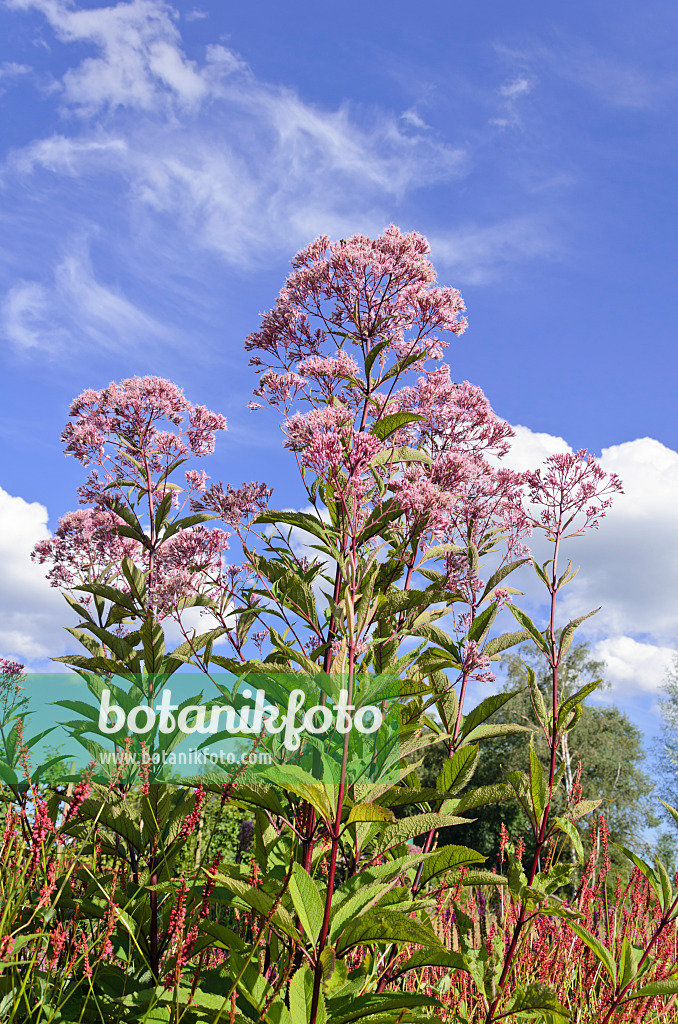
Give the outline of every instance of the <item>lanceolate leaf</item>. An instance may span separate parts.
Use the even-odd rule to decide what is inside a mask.
[[[471,849],[462,846],[448,845],[437,851],[424,862],[421,879],[422,885],[438,875],[450,870],[464,866],[481,864],[486,860],[484,856]]]
[[[582,703],[588,695],[597,689],[602,680],[596,680],[586,684],[568,699],[564,702],[559,711],[558,716],[558,722],[559,726],[563,723],[572,710]]]
[[[410,971],[429,966],[441,967],[453,970],[468,970],[465,957],[459,952],[452,952],[445,950],[425,949],[417,952],[399,965],[391,977],[396,978]]]
[[[509,603],[507,606],[513,615],[524,629],[528,632],[530,637],[541,651],[550,659],[551,654],[548,645],[543,635],[525,612],[518,608],[514,605]]]
[[[609,975],[613,983],[616,984],[616,963],[610,951],[601,941],[580,923],[568,919],[569,926],[578,936],[594,953]]]
[[[598,608],[571,621],[564,628],[561,636],[558,654],[558,661],[560,662],[568,651],[574,637],[575,632],[579,625],[587,619],[596,614],[601,609]]]
[[[513,692],[494,694],[485,699],[463,719],[462,732],[463,737],[469,737],[475,728],[480,725],[493,714],[507,703],[514,696]]]
[[[469,745],[458,750],[452,757],[445,761],[437,777],[436,785],[439,790],[447,792],[454,793],[461,789],[469,782],[473,775],[479,759],[479,750],[477,745]]]
[[[404,412],[398,412],[383,416],[372,425],[370,432],[381,440],[384,441],[399,429],[409,423],[424,420],[425,417],[417,414]]]
[[[393,846],[404,842],[408,842],[417,837],[425,834],[433,829],[445,827],[457,824],[468,824],[467,819],[460,818],[453,815],[444,815],[432,813],[427,813],[404,818],[394,824],[384,827],[375,849],[376,856]],[[478,854],[480,861],[485,859]]]
[[[366,912],[350,923],[344,930],[336,944],[337,952],[343,952],[357,945],[380,944],[396,941],[417,943],[428,946],[440,947],[441,943],[430,925],[426,925],[416,919],[412,919],[408,913],[400,913],[393,911],[384,911],[374,909]]]
[[[569,1019],[569,1012],[558,1000],[554,990],[550,987],[540,982],[533,982],[520,986],[507,1005],[505,1012],[511,1014],[525,1013],[531,1011],[541,1011],[549,1014],[550,1019],[561,1021]]]
[[[298,862],[293,865],[293,869],[289,884],[289,889],[296,912],[306,933],[314,946],[317,941],[322,926],[324,907],[324,900],[316,883]]]

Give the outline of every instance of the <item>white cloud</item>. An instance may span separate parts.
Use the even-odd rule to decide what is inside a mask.
[[[568,53],[552,55],[554,66],[560,74],[598,96],[612,106],[633,110],[651,109],[670,95],[674,95],[678,86],[678,75],[660,76],[656,73],[598,53],[584,51],[572,51]]]
[[[21,174],[28,174],[40,167],[55,173],[75,175],[81,172],[85,163],[90,168],[96,165],[97,158],[101,165],[110,167],[116,155],[124,156],[128,146],[123,138],[112,137],[90,138],[69,138],[61,134],[55,134],[49,138],[38,140],[11,154],[8,161],[8,168]]]
[[[65,0],[8,0],[9,6],[20,9],[34,8],[42,12],[60,39],[65,42],[90,43],[99,48],[99,56],[86,58],[80,65],[67,71],[62,82],[64,100],[88,112],[104,107],[124,106],[142,110],[155,109],[170,98],[189,106],[204,98],[210,86],[194,63],[187,59],[180,46],[180,35],[172,17],[173,10],[161,0],[139,0],[93,9],[75,9]]]
[[[613,636],[592,644],[591,652],[593,657],[606,663],[605,677],[611,684],[611,689],[600,693],[602,700],[609,696],[615,699],[636,696],[640,693],[658,693],[662,688],[668,671],[672,665],[676,649],[638,641],[629,636]]]
[[[541,219],[533,216],[524,216],[509,219],[488,225],[468,224],[446,235],[429,235],[434,259],[454,270],[460,283],[482,284],[496,277],[502,268],[511,263],[538,258],[555,258],[556,246],[547,226]]]
[[[7,294],[2,309],[2,327],[4,335],[13,345],[22,350],[41,347],[43,343],[41,331],[47,317],[49,307],[47,291],[43,286],[35,282],[18,281]]]
[[[124,190],[131,223],[142,226],[148,244],[163,231],[163,250],[173,245],[183,254],[187,240],[241,267],[286,255],[321,232],[340,238],[356,232],[377,234],[392,217],[392,205],[416,189],[461,177],[468,170],[466,149],[443,142],[412,107],[399,116],[384,111],[361,116],[346,105],[332,111],[304,101],[294,91],[260,81],[234,52],[219,44],[208,45],[203,62],[187,60],[173,9],[159,0],[132,0],[112,6],[74,10],[66,0],[10,0],[11,7],[41,10],[62,42],[87,44],[94,52],[65,73],[60,84],[63,109],[96,116],[96,126],[70,119],[73,131],[36,141],[11,157],[6,170],[19,176],[44,171],[78,177],[86,190],[111,170]],[[435,257],[455,271],[462,282],[482,283],[492,279],[511,263],[553,256],[556,248],[548,226],[540,217],[524,216],[489,224],[470,223],[432,240]],[[524,73],[503,84],[500,97],[507,110],[533,88],[534,80]],[[102,107],[112,114],[102,119]]]
[[[404,111],[401,115],[401,120],[412,127],[419,129],[429,129],[430,127],[420,116],[414,107],[412,107]]]
[[[169,337],[168,331],[153,318],[139,309],[116,288],[105,286],[96,278],[85,238],[71,240],[70,246],[54,270],[53,279],[46,284],[22,280],[15,283],[7,293],[1,309],[0,328],[5,338],[19,350],[39,349],[54,352],[69,346],[120,349],[132,346],[142,339],[146,342]]]
[[[0,79],[18,77],[28,73],[31,71],[30,66],[13,62],[4,62],[0,67]]]
[[[502,85],[499,90],[499,95],[509,100],[514,100],[520,96],[529,94],[532,90],[534,86],[534,81],[522,75]]]
[[[621,478],[625,492],[615,496],[613,504],[599,528],[569,542],[565,554],[582,569],[576,579],[563,593],[562,613],[574,616],[601,605],[601,611],[582,627],[583,632],[593,637],[625,636],[649,641],[661,647],[672,644],[678,634],[678,454],[653,438],[642,438],[603,449],[599,460],[606,472],[616,472]],[[547,454],[569,450],[566,441],[519,426],[513,449],[506,462],[514,469],[535,468]],[[549,549],[535,537],[533,546],[536,555],[542,559],[549,557]]]
[[[41,504],[10,495],[0,487],[0,563],[2,570],[0,577],[0,657],[13,657],[23,662],[40,661],[62,653],[65,648],[65,634],[62,626],[70,617],[66,604],[58,591],[50,587],[45,578],[44,568],[30,561],[30,552],[36,543],[50,536],[47,526],[47,509]]]
[[[519,101],[532,92],[535,86],[535,78],[524,74],[520,74],[501,85],[499,91],[501,115],[490,119],[490,124],[500,128],[517,127],[522,124],[519,109]]]

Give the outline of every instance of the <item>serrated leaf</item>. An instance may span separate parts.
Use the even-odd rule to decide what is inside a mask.
[[[394,821],[393,813],[389,810],[377,804],[371,803],[361,803],[353,806],[350,810],[348,821],[349,825],[355,822],[385,822],[390,823]]]
[[[561,1020],[569,1020],[570,1013],[558,1000],[555,992],[551,987],[539,982],[533,982],[519,986],[504,1010],[505,1014],[520,1013],[531,1011],[544,1011]]]
[[[421,885],[425,884],[433,878],[447,871],[464,866],[484,863],[486,857],[464,846],[446,845],[424,861],[421,877]]]
[[[439,947],[441,943],[431,927],[424,924],[420,920],[410,918],[409,914],[373,909],[361,915],[344,929],[336,945],[337,952],[342,953],[358,945],[379,944],[396,941],[417,943],[428,946]]]
[[[322,926],[324,911],[324,902],[317,884],[300,863],[295,862],[289,884],[289,889],[295,909],[305,932],[315,947]]]
[[[558,661],[560,663],[569,649],[573,640],[576,629],[586,620],[596,614],[600,607],[569,622],[564,628],[561,636],[558,654]]]
[[[477,745],[471,744],[460,749],[450,758],[444,762],[436,780],[436,789],[449,793],[455,793],[468,784],[474,774],[479,758],[479,750]]]
[[[536,645],[549,660],[551,655],[548,645],[544,637],[530,618],[524,611],[510,603],[506,605],[510,611]]]

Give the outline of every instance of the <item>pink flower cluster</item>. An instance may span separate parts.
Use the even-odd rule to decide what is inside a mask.
[[[596,529],[612,503],[612,494],[622,492],[622,482],[615,473],[607,474],[592,455],[585,448],[573,453],[555,454],[547,458],[544,470],[537,470],[525,476],[532,505],[542,508],[539,520],[533,520],[535,526],[539,525],[552,537],[572,528],[578,535],[588,528]]]
[[[220,586],[223,569],[223,556],[228,548],[229,533],[217,528],[208,529],[199,525],[174,535],[158,549],[153,574],[157,617],[161,619],[179,610],[184,599],[199,593],[207,593],[214,587]]]
[[[225,417],[208,411],[204,406],[192,406],[178,386],[162,378],[148,376],[126,379],[119,384],[113,383],[101,391],[87,390],[72,402],[69,414],[73,421],[66,426],[62,436],[67,454],[71,454],[84,465],[105,465],[108,446],[112,446],[116,453],[107,458],[120,458],[130,468],[129,456],[136,458],[141,457],[152,462],[152,469],[157,472],[166,461],[188,455],[201,456],[214,451],[214,431],[226,429]],[[162,422],[181,427],[179,432],[158,429],[157,425]],[[189,426],[182,427],[186,419]]]
[[[434,287],[435,272],[429,258],[430,248],[425,238],[415,232],[403,234],[393,225],[375,240],[359,235],[333,244],[323,235],[300,252],[292,262],[293,269],[272,310],[263,315],[261,329],[247,337],[246,350],[255,353],[251,361],[255,367],[298,372],[310,376],[344,378],[344,369],[353,371],[350,363],[328,363],[323,352],[328,343],[336,346],[337,338],[347,338],[366,355],[377,344],[385,343],[380,354],[382,366],[389,353],[400,359],[413,355],[440,360],[445,343],[439,336],[440,332],[462,333],[466,326],[463,301],[457,289]]]
[[[140,553],[141,546],[138,542],[118,535],[114,528],[123,521],[107,508],[75,510],[60,517],[54,537],[37,543],[32,552],[31,558],[40,564],[51,563],[47,577],[53,587],[71,588],[96,581],[113,584],[120,581],[120,564],[125,555],[136,559]]]
[[[514,433],[510,425],[496,416],[482,390],[466,382],[458,384],[451,380],[449,365],[445,365],[420,375],[416,385],[403,388],[390,400],[386,412],[405,411],[424,417],[421,421],[409,424],[404,429],[408,438],[403,437],[403,443],[414,443],[430,448],[432,452],[463,451],[473,455],[489,451],[500,457],[508,453]]]
[[[236,489],[230,483],[225,486],[221,483],[212,484],[200,498],[194,498],[191,503],[194,511],[207,511],[213,513],[229,525],[236,528],[248,523],[257,515],[268,507],[268,501],[273,491],[266,484],[253,481]]]

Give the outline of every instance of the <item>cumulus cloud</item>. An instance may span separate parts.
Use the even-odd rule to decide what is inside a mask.
[[[581,627],[580,634],[596,644],[595,653],[607,661],[614,694],[627,695],[636,690],[654,691],[661,687],[678,631],[678,548],[675,539],[678,534],[678,453],[651,438],[643,438],[602,449],[600,463],[607,472],[615,472],[622,478],[624,493],[616,496],[612,507],[598,529],[569,542],[564,552],[581,571],[562,593],[561,613],[565,618],[578,616],[600,605],[600,611]],[[518,426],[514,445],[506,461],[515,470],[535,469],[549,454],[571,450],[564,439]],[[528,592],[526,600],[534,605],[544,596],[528,573],[522,576],[523,585]],[[550,557],[550,548],[536,534],[531,545],[536,558],[542,561]]]
[[[612,692],[615,697],[634,697],[641,693],[657,693],[661,690],[667,674],[673,663],[675,652],[675,648],[659,646],[636,640],[629,636],[615,636],[598,641],[592,645],[593,658],[606,662],[606,678],[612,685]],[[605,690],[600,695],[604,700]]]
[[[51,536],[47,527],[48,514],[46,507],[37,502],[29,502],[0,488],[0,563],[2,570],[0,577],[0,656],[15,658],[25,663],[40,661],[62,653],[65,648],[65,635],[62,625],[69,618],[67,606],[58,591],[50,587],[45,578],[43,567],[31,562],[30,553],[36,543]]]

